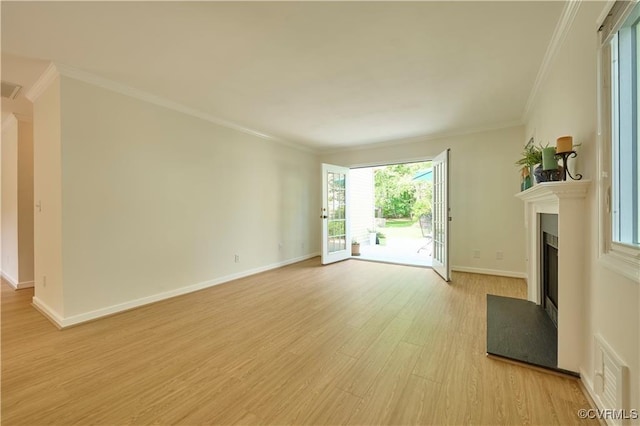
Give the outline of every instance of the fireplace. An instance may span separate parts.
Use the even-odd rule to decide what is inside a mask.
[[[542,281],[540,298],[542,306],[557,328],[558,322],[558,215],[554,214],[540,214],[541,249],[540,258],[540,276]]]
[[[558,235],[558,215],[551,213],[538,213],[537,221],[539,224],[537,241],[539,241],[539,273],[540,281],[538,299],[540,303],[518,299],[491,295],[487,295],[487,354],[518,361],[540,367],[571,374],[576,373],[558,366],[558,302],[559,288]]]
[[[544,316],[549,318],[542,307],[546,300],[544,296],[543,249],[548,252],[551,270],[557,270],[557,281],[549,281],[549,300],[554,301],[557,308],[557,354],[557,368],[568,371],[578,372],[582,362],[581,353],[576,348],[584,347],[584,274],[583,259],[587,254],[585,240],[588,217],[585,213],[585,201],[591,182],[584,179],[579,181],[542,183],[515,195],[525,202],[524,210],[527,244],[527,299],[540,306]],[[545,244],[543,237],[542,219],[547,220],[546,214],[554,217],[555,229],[547,234],[558,237],[555,242],[550,238],[551,244]]]

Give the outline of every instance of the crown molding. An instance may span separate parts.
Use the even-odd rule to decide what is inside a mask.
[[[498,123],[491,125],[462,128],[446,132],[427,134],[405,138],[390,140],[376,143],[366,144],[362,144],[331,149],[319,150],[320,154],[325,155],[338,154],[336,153],[359,151],[379,148],[394,147],[416,143],[472,134],[504,129],[512,127],[522,126],[524,123],[518,119],[506,122]]]
[[[607,0],[603,9],[596,21],[596,25],[600,26],[608,15],[611,10],[611,9],[617,0]]]
[[[206,113],[167,99],[103,77],[72,67],[58,63],[54,65],[60,75],[80,81],[111,91],[146,102],[210,122],[223,127],[228,128],[263,139],[271,141],[308,153],[317,154],[316,150],[303,145],[275,137],[271,135],[251,129]]]
[[[541,86],[545,80],[550,67],[568,34],[579,9],[582,0],[573,0],[565,3],[564,7],[559,20],[555,28],[541,65],[539,69],[524,110],[522,121],[526,123],[537,98]]]
[[[60,74],[55,64],[51,62],[45,71],[41,75],[35,83],[25,92],[25,96],[29,101],[34,102],[39,98],[42,94],[53,82]]]

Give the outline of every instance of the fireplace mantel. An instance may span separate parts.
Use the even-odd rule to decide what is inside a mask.
[[[525,202],[525,218],[527,253],[527,274],[528,300],[537,304],[541,304],[540,252],[541,248],[540,217],[541,213],[558,214],[558,368],[575,372],[579,372],[583,330],[582,325],[584,321],[583,307],[585,303],[584,296],[585,281],[584,260],[588,254],[584,237],[588,228],[585,199],[592,181],[586,180],[579,181],[549,182],[537,184],[531,188],[515,195]]]
[[[578,181],[548,182],[538,184],[526,190],[515,195],[526,203],[545,204],[550,203],[556,206],[556,211],[558,208],[559,200],[565,198],[585,198],[591,184],[591,180],[582,180]]]

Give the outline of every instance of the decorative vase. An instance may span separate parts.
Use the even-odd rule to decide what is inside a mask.
[[[527,190],[527,189],[531,188],[532,184],[530,173],[530,167],[527,166],[522,168],[521,174],[522,178],[521,183],[521,191]]]
[[[543,170],[543,166],[539,165],[534,169],[534,175],[537,183],[549,182],[556,181],[562,181],[562,170],[563,170],[562,166],[558,166],[557,170]]]

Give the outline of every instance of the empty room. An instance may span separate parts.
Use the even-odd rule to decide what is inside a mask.
[[[135,424],[403,425],[434,424],[640,424],[640,108],[640,6],[637,1],[362,1],[0,2],[2,99],[0,264],[1,270],[1,418],[4,425]],[[361,254],[387,252],[385,262]]]

